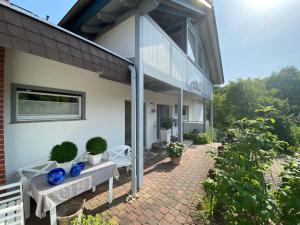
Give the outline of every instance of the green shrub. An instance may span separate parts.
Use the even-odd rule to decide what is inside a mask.
[[[193,144],[198,145],[206,144],[210,143],[210,139],[209,134],[205,133],[206,134],[195,134],[193,138]]]
[[[189,132],[185,132],[183,135],[184,139],[189,140],[193,140],[194,134],[195,133]]]
[[[193,133],[196,134],[198,134],[202,132],[198,129],[193,129]]]
[[[84,215],[82,217],[80,220],[76,218],[76,219],[72,221],[72,225],[118,225],[119,223],[113,219],[108,219],[107,217],[100,214],[96,214],[95,216],[89,215],[88,216]]]
[[[58,163],[62,163],[69,162],[75,159],[77,155],[78,150],[76,145],[74,143],[66,141],[59,145],[55,145],[52,149],[50,153],[50,159],[51,161],[55,161]]]
[[[160,127],[167,130],[171,129],[173,126],[173,122],[175,121],[171,118],[169,118],[167,119],[162,122]]]
[[[101,154],[106,151],[107,147],[107,143],[105,139],[101,137],[94,137],[89,140],[86,145],[87,152],[92,155],[96,155]]]
[[[282,179],[282,183],[279,188],[279,189],[275,191],[275,197],[280,209],[280,220],[281,224],[290,225],[299,224],[300,218],[300,160],[295,158],[296,159],[290,159],[286,166],[285,164],[283,173],[280,175]]]
[[[180,157],[184,151],[185,149],[185,145],[183,143],[179,142],[172,142],[174,143],[170,143],[167,148],[167,153],[169,157]]]
[[[279,212],[277,204],[272,194],[268,191],[269,185],[265,183],[263,174],[267,171],[272,162],[275,157],[280,145],[278,138],[270,133],[271,127],[271,119],[258,118],[257,120],[250,120],[244,119],[233,124],[236,127],[230,131],[230,143],[226,143],[221,155],[217,156],[216,172],[213,179],[208,178],[204,181],[203,186],[207,196],[212,199],[211,208],[215,213],[219,212],[226,224],[241,224],[245,225],[260,224],[268,224],[277,223]],[[207,217],[212,215],[209,209]]]

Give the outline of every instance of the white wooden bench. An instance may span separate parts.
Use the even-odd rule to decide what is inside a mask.
[[[23,191],[22,195],[23,195],[25,220],[26,219],[30,217],[30,197],[27,193],[29,186],[30,179],[35,176],[42,174],[45,174],[49,172],[49,169],[55,167],[55,162],[46,159],[30,164],[29,164],[17,170],[17,176],[20,182],[22,183],[23,187]]]
[[[22,191],[22,186],[21,182],[17,182],[17,183],[0,186],[0,225],[24,225],[24,214],[23,210]]]
[[[127,172],[129,171],[131,164],[131,147],[126,145],[120,145],[118,146],[114,146],[108,149],[107,150],[108,155],[108,159],[116,164],[118,168],[122,167],[126,167]]]

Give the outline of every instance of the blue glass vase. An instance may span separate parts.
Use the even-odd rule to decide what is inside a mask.
[[[72,177],[76,177],[80,175],[81,171],[81,165],[77,165],[77,164],[73,166],[72,167],[70,171],[70,174]]]
[[[47,174],[47,182],[51,185],[58,185],[62,183],[63,183],[64,179],[65,179],[66,173],[64,169],[62,168],[56,168],[52,170]]]
[[[85,163],[83,162],[79,162],[75,165],[80,165],[82,171],[83,170],[84,170],[85,167]]]

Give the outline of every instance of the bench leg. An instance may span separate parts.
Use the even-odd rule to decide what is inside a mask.
[[[109,204],[111,204],[113,199],[113,178],[112,176],[109,180]]]
[[[94,194],[96,190],[96,186],[92,187],[92,191]]]
[[[50,225],[57,225],[57,220],[56,207],[55,207],[51,209],[50,210]]]
[[[24,193],[23,192],[23,197],[24,211],[24,215],[25,219],[31,218],[30,217],[30,196],[28,194]]]

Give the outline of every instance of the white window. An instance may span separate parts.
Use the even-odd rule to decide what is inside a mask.
[[[189,112],[189,107],[184,105],[183,106],[183,110],[182,114],[183,112],[183,118],[182,116],[183,121],[188,121],[189,117],[188,118]],[[178,105],[175,105],[175,109],[174,109],[175,111],[174,116],[177,117],[178,115]]]
[[[190,27],[189,25],[188,30],[188,37],[187,50],[187,54],[190,59],[195,62],[196,62],[196,38],[195,34]]]
[[[69,91],[60,90],[60,91],[52,89],[44,88],[28,88],[24,87],[18,87],[12,88],[14,92],[12,96],[15,96],[14,106],[12,110],[13,114],[12,122],[35,121],[64,120],[84,119],[85,110],[83,106],[85,99],[85,94],[76,92],[73,93]]]

